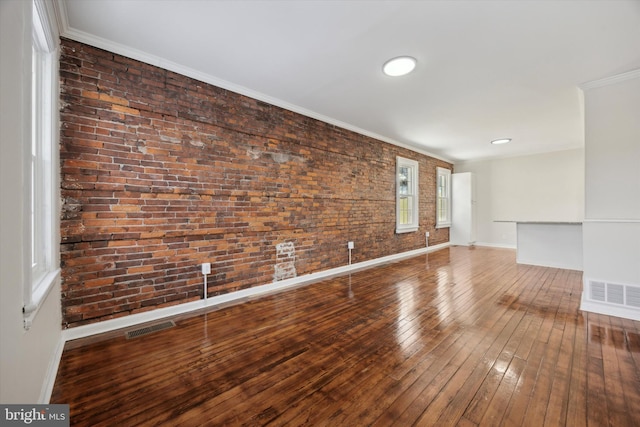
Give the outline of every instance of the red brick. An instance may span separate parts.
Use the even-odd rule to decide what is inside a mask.
[[[435,171],[437,166],[452,168],[450,164],[176,74],[172,72],[76,42],[63,40],[61,50],[61,195],[63,201],[61,227],[63,325],[71,327],[195,300],[202,296],[199,263],[211,261],[210,294],[215,295],[273,282],[277,243],[292,242],[296,248],[295,263],[298,276],[344,265],[347,259],[346,241],[355,241],[354,263],[424,247],[424,232],[429,230],[431,245],[448,241],[448,229],[435,229]],[[395,234],[395,156],[409,157],[420,162],[420,229],[417,233]]]

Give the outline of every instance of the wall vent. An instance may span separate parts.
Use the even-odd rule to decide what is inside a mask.
[[[624,286],[616,284],[607,284],[607,301],[611,303],[620,304],[624,304]]]
[[[606,288],[606,284],[603,282],[590,281],[590,299],[596,301],[606,301],[605,292]]]
[[[626,299],[627,305],[634,307],[639,307],[640,309],[640,287],[631,286],[627,286],[626,289]]]
[[[172,321],[167,321],[152,325],[138,329],[126,332],[126,338],[129,339],[135,338],[155,332],[166,329],[174,327],[175,323]]]
[[[625,285],[619,284],[608,283],[600,281],[589,280],[589,299],[593,301],[604,302],[624,306],[640,308],[640,286]]]

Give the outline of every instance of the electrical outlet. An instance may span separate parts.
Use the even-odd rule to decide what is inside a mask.
[[[202,274],[207,275],[211,273],[211,264],[209,263],[203,263],[201,264]]]
[[[354,243],[355,242],[352,241],[348,242],[348,249],[354,249]]]
[[[428,237],[430,236],[430,233],[429,232],[425,232],[425,237],[429,238]]]

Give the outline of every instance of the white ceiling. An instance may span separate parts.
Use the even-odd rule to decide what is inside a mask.
[[[580,84],[640,68],[640,0],[456,1],[329,1],[101,0],[59,0],[64,36],[151,63],[390,142],[454,161],[529,154],[581,147],[584,141]],[[408,76],[393,78],[385,76],[380,69],[387,59],[406,54],[418,59],[417,69]],[[490,139],[513,137],[513,143],[492,147]]]

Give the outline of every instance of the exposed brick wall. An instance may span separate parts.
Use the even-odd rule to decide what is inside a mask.
[[[212,262],[209,296],[273,282],[278,258],[275,245],[284,244],[296,251],[293,265],[297,276],[345,265],[348,259],[346,241],[354,241],[353,263],[424,247],[424,233],[429,230],[431,245],[448,241],[448,229],[435,230],[435,166],[452,168],[450,164],[188,78],[181,75],[76,42],[63,40],[61,58],[61,175],[62,196],[61,243],[63,324],[70,327],[203,298],[199,263]],[[397,155],[420,161],[420,231],[395,235],[395,163]]]

